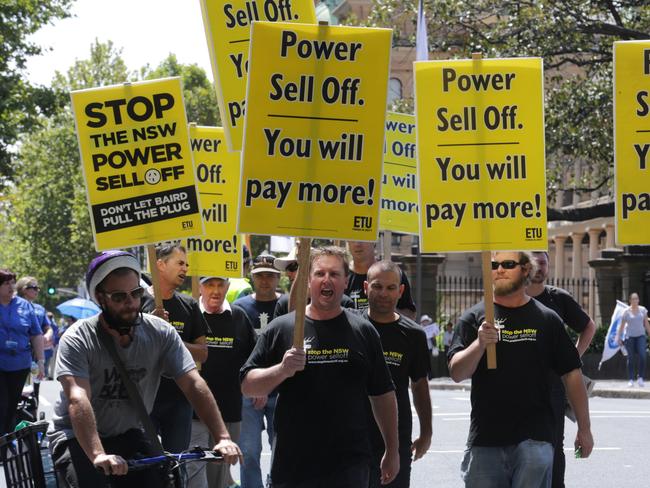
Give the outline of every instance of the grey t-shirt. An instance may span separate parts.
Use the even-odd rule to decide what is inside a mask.
[[[645,335],[644,321],[648,314],[647,308],[639,305],[637,314],[634,314],[631,307],[625,310],[623,314],[622,321],[626,321],[626,329],[625,331],[626,337],[637,337]]]
[[[75,322],[65,333],[60,341],[55,370],[56,378],[67,375],[88,379],[91,389],[91,402],[100,438],[114,436],[135,428],[141,428],[137,411],[132,405],[113,360],[97,335],[98,316]],[[165,321],[149,314],[144,314],[141,324],[135,327],[133,339],[127,348],[116,347],[131,379],[139,390],[147,411],[151,411],[159,384],[161,375],[176,378],[196,367],[189,352],[182,342],[176,330]],[[69,401],[62,390],[54,408],[53,426],[48,434],[53,450],[59,442],[74,437],[70,418],[68,413]]]

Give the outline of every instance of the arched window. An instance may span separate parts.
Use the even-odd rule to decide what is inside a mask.
[[[393,101],[398,100],[402,98],[402,85],[401,81],[397,78],[389,78],[388,97],[388,103],[392,103]]]

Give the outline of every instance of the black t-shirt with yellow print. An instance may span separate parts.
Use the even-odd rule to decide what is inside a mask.
[[[163,300],[163,308],[169,313],[169,322],[176,330],[184,342],[192,343],[198,338],[206,335],[207,326],[204,318],[197,301],[190,296],[175,291],[172,298]],[[175,383],[173,379],[162,377],[158,393],[157,398],[164,399],[176,398],[180,401],[186,401],[184,395]],[[145,293],[142,300],[142,304],[141,308],[143,312],[149,313],[155,309],[155,301],[153,296],[148,293]]]
[[[273,483],[303,482],[329,474],[334,469],[342,470],[347,467],[368,462],[371,454],[368,431],[367,404],[369,395],[381,395],[394,389],[384,358],[378,334],[370,323],[354,312],[344,309],[338,316],[330,320],[315,320],[305,317],[304,346],[307,357],[306,368],[278,385],[279,394],[274,419],[275,437],[271,475]],[[292,347],[295,311],[274,319],[260,335],[253,352],[241,370],[241,379],[252,369],[270,367],[281,362],[285,352]]]
[[[565,330],[562,320],[555,312],[531,298],[525,305],[513,309],[495,304],[495,325],[501,326],[500,339],[496,345],[497,369],[487,370],[486,354],[482,357],[472,377],[471,404],[471,421],[468,445],[487,446],[500,446],[517,444],[526,439],[553,442],[554,425],[551,404],[549,373],[553,371],[560,376],[582,366],[576,349]],[[477,337],[478,328],[485,318],[485,305],[481,302],[464,312],[454,330],[454,334],[448,354],[449,361],[457,353],[469,346]]]
[[[256,334],[250,323],[245,319],[244,312],[237,306],[231,304],[231,310],[225,310],[221,313],[217,314],[204,313],[207,323],[206,341],[208,348],[208,359],[202,365],[200,373],[210,388],[216,400],[223,418],[224,422],[239,422],[242,418],[242,397],[239,379],[239,371],[248,358],[255,345],[256,339]]]

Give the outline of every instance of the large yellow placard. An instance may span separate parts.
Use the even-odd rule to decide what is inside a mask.
[[[388,75],[392,30],[255,22],[253,26],[246,113],[238,230],[247,233],[361,240],[375,240],[377,235]]]
[[[243,241],[242,236],[236,233],[238,196],[240,173],[240,153],[227,151],[223,128],[190,126],[190,142],[195,164],[201,211],[205,229],[205,235],[187,239],[186,248],[188,253],[189,269],[188,274],[195,276],[242,277],[242,263]]]
[[[420,224],[423,252],[438,252],[541,249],[547,248],[542,59],[535,58],[415,62],[418,178],[420,189]]]
[[[614,136],[615,143],[616,229],[616,241],[618,245],[631,245],[650,244],[650,154],[650,41],[625,41],[614,43],[614,111],[615,115]]]
[[[150,81],[77,91],[71,93],[83,170],[85,178],[96,250],[136,246],[203,234],[180,78],[169,78]]]
[[[242,147],[243,130],[246,105],[246,88],[248,65],[250,28],[253,21],[316,23],[315,9],[313,0],[235,0],[229,1],[201,0],[203,19],[222,122],[225,132],[229,151],[240,151]]]
[[[416,151],[415,116],[411,115],[387,112],[384,154],[384,165],[381,194],[380,229],[411,234],[419,234],[418,201]]]

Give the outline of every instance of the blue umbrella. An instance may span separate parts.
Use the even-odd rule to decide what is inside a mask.
[[[101,311],[95,303],[89,300],[81,298],[74,298],[60,304],[56,307],[61,314],[70,316],[79,319],[93,316],[97,314]]]

